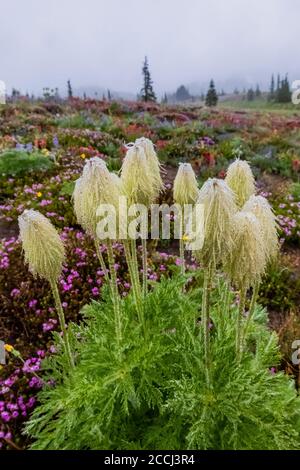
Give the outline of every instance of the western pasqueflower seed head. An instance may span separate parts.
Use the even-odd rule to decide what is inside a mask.
[[[135,144],[128,148],[126,155],[123,161],[121,173],[121,184],[122,192],[128,199],[128,206],[135,204],[143,204],[148,207],[156,198],[156,190],[153,185],[153,181],[147,161],[144,149],[141,145]]]
[[[237,159],[228,167],[225,180],[228,185],[236,195],[236,203],[239,208],[241,208],[249,198],[249,197],[255,193],[255,182],[253,174],[249,164],[245,161]]]
[[[195,204],[199,194],[199,190],[195,174],[191,164],[187,163],[180,163],[174,182],[173,189],[173,197],[175,202],[183,206],[185,204]]]
[[[247,289],[259,281],[264,274],[267,262],[267,256],[260,223],[256,216],[250,212],[241,211],[236,213],[233,219],[233,230],[234,248],[232,249],[225,265],[225,270],[228,274],[233,284],[239,289],[243,288]]]
[[[98,220],[97,211],[100,204],[111,204],[116,205],[118,202],[119,194],[120,192],[116,180],[108,170],[104,161],[98,157],[94,157],[87,161],[84,167],[82,175],[76,182],[73,194],[74,209],[78,222],[87,232],[94,237],[96,236],[96,228]]]
[[[263,235],[263,240],[265,245],[265,249],[267,254],[268,261],[272,261],[277,256],[279,248],[278,233],[278,227],[275,215],[267,199],[262,196],[258,196],[252,195],[243,207],[243,211],[247,211],[252,213],[256,216],[260,223]]]
[[[142,146],[144,150],[146,156],[146,160],[148,165],[153,186],[156,197],[158,197],[159,193],[164,189],[164,185],[161,176],[161,165],[158,158],[157,154],[156,154],[153,142],[150,139],[143,137],[136,139],[135,144]]]
[[[236,211],[235,199],[234,194],[225,181],[215,178],[209,178],[204,184],[200,190],[198,199],[196,204],[202,204],[204,211],[204,242],[201,250],[195,250],[195,257],[206,266],[212,265],[214,268],[226,258],[233,247],[232,218]]]
[[[39,276],[50,281],[57,281],[61,273],[65,254],[64,245],[57,231],[50,221],[38,211],[32,210],[26,210],[18,218],[20,232],[20,236],[22,243],[25,256],[25,260],[28,264],[30,270],[34,276]]]

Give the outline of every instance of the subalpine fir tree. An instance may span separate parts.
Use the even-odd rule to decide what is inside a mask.
[[[247,100],[249,101],[253,101],[255,97],[255,93],[253,89],[251,88],[250,88],[247,93]]]
[[[278,74],[277,77],[277,82],[275,96],[275,100],[278,101],[279,95],[281,84],[280,74]]]
[[[285,103],[290,102],[291,98],[290,86],[289,85],[288,77],[286,76],[280,83],[280,85],[277,94],[277,101],[280,103]]]
[[[259,85],[257,84],[255,92],[255,95],[258,99],[261,95],[261,91]]]
[[[205,104],[210,107],[215,106],[217,105],[218,99],[217,93],[215,87],[213,79],[212,81],[211,79],[208,91],[206,95]]]
[[[163,104],[167,104],[168,102],[168,97],[166,92],[165,92],[163,97],[162,98],[161,103]]]
[[[156,97],[155,93],[153,89],[153,84],[150,73],[149,69],[148,60],[146,56],[145,58],[142,70],[143,76],[143,86],[141,90],[140,97],[142,101],[149,102],[149,101],[154,102],[156,101]]]
[[[71,83],[69,79],[67,82],[68,97],[70,100],[73,96],[73,93]]]
[[[270,88],[269,97],[268,97],[270,101],[274,100],[275,96],[275,83],[274,76],[272,73]]]

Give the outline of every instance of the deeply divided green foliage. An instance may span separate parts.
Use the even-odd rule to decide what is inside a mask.
[[[0,154],[0,175],[14,176],[15,175],[21,176],[28,173],[34,173],[38,172],[47,171],[54,167],[54,162],[48,157],[42,154],[38,151],[33,152],[29,153],[25,151],[17,150],[9,150]]]
[[[112,304],[107,294],[102,302],[94,302],[83,309],[84,320],[82,324],[69,326],[76,364],[75,370],[70,371],[60,343],[60,336],[56,336],[57,354],[44,362],[45,378],[48,383],[39,394],[39,403],[26,427],[26,432],[35,439],[32,449],[288,449],[299,448],[300,404],[292,381],[281,372],[274,374],[269,370],[279,362],[277,336],[266,328],[266,314],[258,305],[247,334],[245,351],[239,365],[236,360],[235,341],[235,330],[237,311],[232,295],[220,280],[211,300],[211,353],[210,384],[206,381],[199,306],[201,302],[201,288],[182,293],[182,278],[176,278],[158,283],[147,296],[144,306],[146,326],[144,333],[139,323],[131,294],[121,300],[122,338],[119,345],[116,339]]]

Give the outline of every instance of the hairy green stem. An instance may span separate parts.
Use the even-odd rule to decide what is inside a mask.
[[[143,274],[143,294],[144,298],[146,297],[148,289],[147,282],[148,267],[147,254],[147,240],[143,238],[142,239],[142,254]]]
[[[139,274],[138,264],[137,255],[136,245],[136,241],[135,239],[131,239],[131,256],[134,273],[136,284],[140,292],[141,288]]]
[[[117,273],[115,267],[115,260],[112,245],[111,239],[107,239],[107,249],[109,268],[111,280],[111,287],[113,304],[114,306],[115,320],[116,336],[119,345],[122,338],[122,332],[121,315],[120,308],[119,295],[117,279]]]
[[[101,268],[104,273],[104,276],[106,281],[110,286],[110,280],[108,275],[106,266],[104,260],[103,256],[100,249],[99,242],[95,239],[94,241],[96,252]]]
[[[210,265],[209,267],[204,269],[204,280],[203,284],[202,305],[202,325],[204,345],[204,358],[206,374],[207,384],[210,385],[210,341],[209,326],[210,320],[209,316],[210,308],[210,296],[212,277],[212,269]]]
[[[141,300],[141,293],[139,284],[137,283],[135,269],[130,248],[130,244],[129,244],[128,240],[124,240],[123,242],[126,259],[129,271],[132,287],[133,294],[136,307],[140,323],[143,319],[143,316]]]
[[[251,299],[249,311],[245,324],[243,334],[242,347],[244,347],[246,336],[249,326],[250,323],[254,313],[255,307],[256,302],[259,291],[259,283],[255,283],[254,287],[253,285],[253,290]]]
[[[184,241],[181,239],[180,238],[179,245],[180,256],[181,268],[181,274],[184,275],[185,271],[185,259],[184,252],[185,254],[184,245]]]
[[[242,287],[239,292],[240,299],[239,300],[239,305],[237,321],[236,330],[236,353],[238,361],[240,361],[241,355],[241,337],[242,321],[245,309],[246,297],[246,288]]]
[[[74,360],[71,351],[70,343],[69,342],[69,338],[66,326],[65,318],[62,306],[58,289],[56,281],[52,280],[51,279],[50,283],[52,291],[59,320],[62,333],[63,333],[63,340],[66,354],[68,358],[70,366],[74,368]]]

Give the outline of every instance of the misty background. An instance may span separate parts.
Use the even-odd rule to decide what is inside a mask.
[[[44,87],[57,87],[62,96],[67,93],[67,79],[71,80],[74,93],[92,95],[96,89],[99,94],[108,89],[126,98],[135,98],[142,85],[141,68],[147,54],[155,91],[159,99],[165,92],[172,92],[183,83],[193,95],[206,91],[210,78],[214,78],[217,88],[231,93],[235,87],[242,88],[259,84],[262,90],[269,88],[271,74],[288,74],[290,81],[300,79],[299,48],[299,34],[300,2],[296,0],[185,0],[106,0],[11,0],[7,2],[1,0],[0,45],[0,80],[5,81],[9,93],[13,87],[25,93],[41,94]]]

